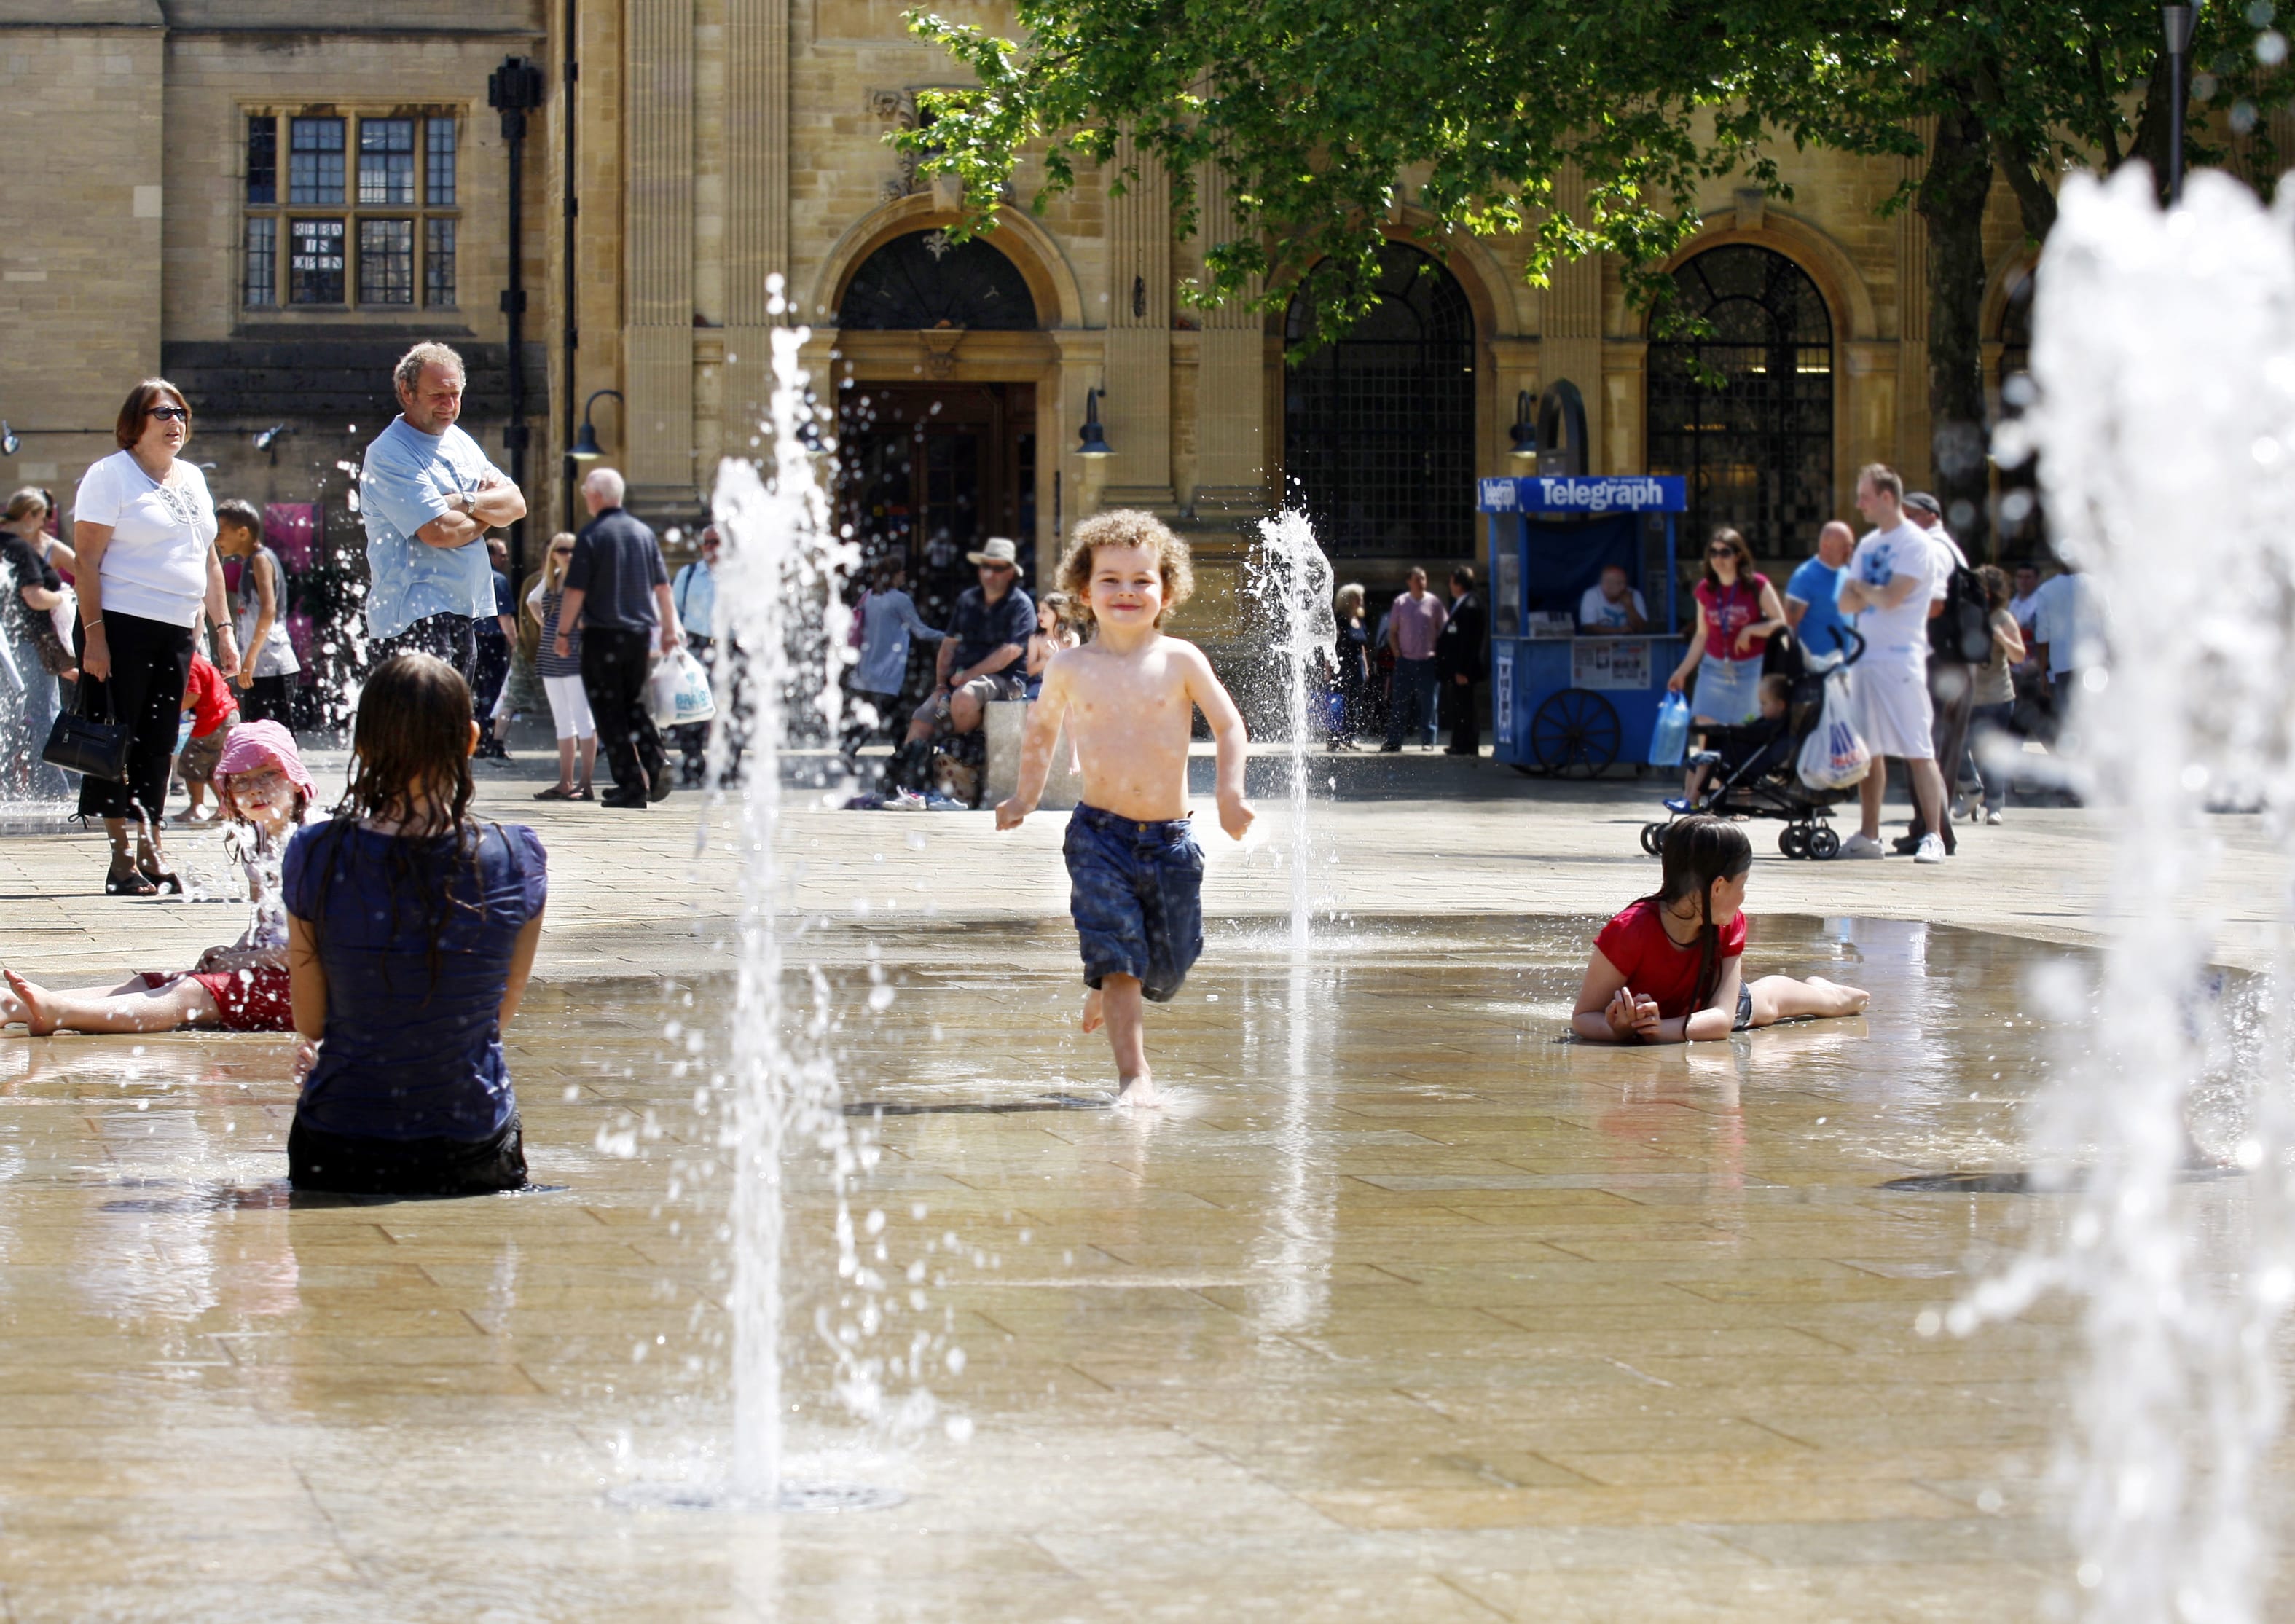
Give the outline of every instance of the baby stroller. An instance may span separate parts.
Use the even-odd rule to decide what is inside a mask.
[[[1667,829],[1680,817],[1699,813],[1730,818],[1775,818],[1785,822],[1777,840],[1781,853],[1790,859],[1830,859],[1838,853],[1842,840],[1828,820],[1830,807],[1858,794],[1855,785],[1837,791],[1811,788],[1796,770],[1803,745],[1822,722],[1828,683],[1846,681],[1845,673],[1862,657],[1866,642],[1851,629],[1843,629],[1852,641],[1850,649],[1821,657],[1798,652],[1800,671],[1791,677],[1786,712],[1781,726],[1708,729],[1708,753],[1717,758],[1694,801],[1669,800],[1670,819],[1644,825],[1639,837],[1647,854],[1659,855]]]

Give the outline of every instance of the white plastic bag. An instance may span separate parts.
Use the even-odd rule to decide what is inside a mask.
[[[58,639],[65,650],[71,651],[76,646],[74,639],[77,613],[76,592],[72,586],[67,584],[61,587],[59,600],[49,612]]]
[[[1872,766],[1872,757],[1857,725],[1858,711],[1850,673],[1842,670],[1827,678],[1819,723],[1805,739],[1796,767],[1804,784],[1819,790],[1841,790],[1860,783]]]
[[[657,660],[648,679],[648,707],[657,727],[676,727],[708,722],[715,718],[716,709],[707,672],[690,650],[681,649]]]

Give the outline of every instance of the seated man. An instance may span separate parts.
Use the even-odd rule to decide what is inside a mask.
[[[1028,593],[1019,587],[1017,549],[1013,541],[997,536],[967,556],[978,568],[979,583],[958,597],[948,633],[937,650],[935,691],[914,712],[892,776],[894,785],[920,791],[929,788],[931,742],[937,730],[968,735],[981,727],[989,701],[1020,698],[1025,690],[1025,657],[1027,642],[1036,630],[1036,608]]]
[[[1614,564],[1604,567],[1598,585],[1588,588],[1582,595],[1578,617],[1581,632],[1595,634],[1636,634],[1648,630],[1648,621],[1643,594],[1630,587],[1627,570]]]

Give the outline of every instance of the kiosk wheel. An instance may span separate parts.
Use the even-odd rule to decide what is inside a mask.
[[[1785,857],[1796,860],[1807,858],[1809,854],[1810,829],[1805,826],[1789,823],[1778,834],[1778,847]]]
[[[1616,761],[1621,741],[1621,726],[1613,705],[1599,693],[1581,689],[1564,689],[1552,694],[1539,706],[1531,721],[1530,740],[1531,753],[1541,769],[1556,775],[1597,776]]]
[[[1833,859],[1838,854],[1842,843],[1838,833],[1828,825],[1820,824],[1811,828],[1809,831],[1806,847],[1806,856],[1821,861]]]

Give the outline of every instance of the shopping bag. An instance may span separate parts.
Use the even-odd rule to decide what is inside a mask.
[[[1796,766],[1803,783],[1817,790],[1839,790],[1858,784],[1871,769],[1872,757],[1858,727],[1854,687],[1847,672],[1838,672],[1825,680],[1824,702],[1818,723],[1805,740]]]
[[[1659,704],[1647,758],[1651,766],[1669,768],[1680,766],[1689,731],[1692,713],[1687,699],[1682,694],[1669,692]]]
[[[108,684],[105,718],[98,719],[90,714],[92,683],[84,681],[78,685],[74,708],[57,716],[42,752],[43,761],[65,771],[114,783],[124,782],[131,738],[129,727],[109,719]]]
[[[648,709],[657,727],[676,727],[708,722],[715,718],[716,709],[707,672],[690,650],[681,649],[658,659],[648,679]]]

